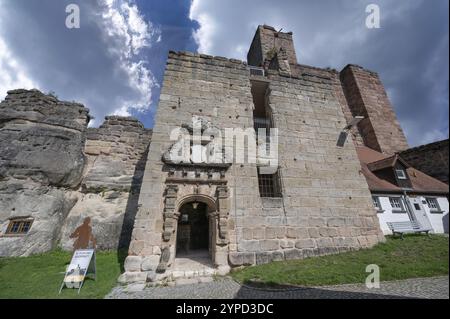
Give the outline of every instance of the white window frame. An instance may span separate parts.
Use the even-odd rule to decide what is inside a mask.
[[[396,175],[399,180],[407,180],[407,178],[406,171],[403,169],[395,169],[395,171]]]
[[[442,211],[439,204],[438,199],[439,198],[433,197],[425,197],[426,202],[429,208],[431,213],[442,213]],[[435,208],[430,205],[430,201],[434,201],[435,203]]]
[[[382,213],[385,211],[382,208],[379,196],[373,195],[372,196],[373,204],[378,213]]]
[[[390,195],[389,200],[392,210],[393,213],[407,213],[405,206],[405,204],[402,197],[398,196],[391,196]],[[401,207],[399,208],[393,206],[392,201],[394,199],[400,200],[399,201]]]

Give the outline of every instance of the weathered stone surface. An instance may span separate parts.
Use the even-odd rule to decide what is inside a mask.
[[[303,257],[303,255],[302,250],[296,249],[285,249],[284,252],[285,259],[288,260],[302,259]]]
[[[119,276],[118,281],[118,282],[123,284],[128,283],[145,283],[147,280],[147,273],[145,272],[125,272]]]
[[[0,104],[0,246],[0,256],[25,256],[30,254],[44,252],[54,248],[60,237],[61,227],[70,210],[76,204],[77,196],[66,188],[75,188],[80,184],[85,164],[85,158],[83,151],[87,126],[89,119],[88,110],[80,104],[59,101],[55,97],[44,94],[36,90],[9,90],[7,97]],[[8,225],[12,218],[25,217],[33,221],[28,234],[11,236],[5,234]]]
[[[70,250],[75,239],[69,239],[70,234],[81,224],[85,217],[91,217],[91,224],[98,249],[115,249],[128,247],[136,213],[138,209],[137,203],[151,134],[140,122],[133,118],[112,116],[107,118],[100,128],[87,128],[89,117],[88,110],[80,104],[60,101],[52,96],[43,94],[36,90],[16,90],[10,92],[0,106],[0,186],[0,236],[4,233],[11,218],[18,217],[28,217],[34,220],[29,234],[16,237],[0,237],[0,252],[4,255],[26,255],[51,249],[59,240],[62,248]],[[70,187],[74,191],[66,191]]]
[[[295,247],[299,249],[309,248],[313,248],[316,247],[316,242],[314,240],[310,239],[300,239],[302,240],[297,240],[295,244]]]
[[[125,260],[125,262],[124,267],[127,272],[139,272],[141,271],[141,267],[142,261],[143,260],[141,256],[128,256]]]
[[[44,186],[30,180],[24,180],[8,179],[0,182],[0,257],[13,256],[27,256],[31,254],[45,252],[55,248],[59,237],[62,223],[77,200],[76,194],[49,186]],[[11,219],[18,218],[30,218],[33,222],[28,234],[9,237],[5,233]]]
[[[108,116],[99,128],[89,128],[87,132],[87,138],[85,151],[88,157],[89,163],[89,170],[83,180],[83,188],[86,191],[93,191],[112,190],[129,192],[130,191],[140,192],[140,185],[145,167],[146,156],[151,137],[152,131],[144,128],[141,122],[131,117]]]
[[[78,200],[63,224],[61,236],[61,248],[71,250],[74,240],[69,238],[70,234],[81,224],[85,217],[91,217],[91,225],[97,244],[97,249],[106,250],[116,249],[119,245],[123,228],[123,222],[130,195],[129,193],[121,192],[116,193],[108,191],[99,194],[87,193],[89,194],[78,193]],[[110,197],[113,193],[115,195]]]
[[[144,271],[156,271],[158,265],[160,260],[160,256],[156,255],[152,256],[146,257],[144,257],[142,261],[141,270]]]
[[[88,110],[82,104],[63,102],[58,100],[52,96],[46,95],[36,90],[16,90],[9,91],[7,97],[0,104],[0,151],[0,177],[15,177],[23,179],[28,177],[44,185],[60,186],[74,188],[80,184],[85,163],[85,158],[83,151],[85,140],[85,134],[89,120]]]
[[[228,255],[229,260],[229,264],[232,266],[243,266],[254,265],[256,262],[256,257],[255,253],[241,253],[233,252]]]
[[[151,138],[151,130],[144,129],[143,124],[131,117],[108,116],[99,128],[88,128],[87,133],[87,138],[85,150],[88,164],[81,185],[80,199],[70,213],[64,225],[61,240],[62,247],[68,249],[74,241],[69,238],[70,234],[80,221],[87,216],[91,217],[93,232],[96,237],[98,249],[107,249],[128,248],[131,236],[135,216],[138,209],[138,200],[147,153],[147,149]]]
[[[347,65],[340,73],[340,78],[347,102],[345,105],[347,116],[356,115],[361,115],[366,118],[357,125],[360,131],[365,145],[371,148],[387,154],[393,154],[405,150],[409,148],[404,134],[401,128],[383,85],[377,73],[365,69],[356,65]]]

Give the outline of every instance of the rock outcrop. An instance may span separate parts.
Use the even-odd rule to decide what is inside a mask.
[[[16,90],[8,92],[8,96],[0,105],[0,156],[0,178],[13,177],[21,179],[30,178],[42,184],[63,187],[76,188],[80,183],[86,159],[83,153],[87,127],[90,118],[88,109],[79,103],[62,102],[50,95],[46,95],[36,90]]]
[[[63,228],[61,244],[63,248],[70,249],[73,241],[69,238],[70,234],[82,221],[87,216],[91,217],[93,230],[99,249],[115,249],[119,247],[124,248],[128,247],[137,208],[137,204],[142,178],[144,172],[147,153],[152,131],[147,129],[136,119],[129,117],[108,116],[99,128],[88,128],[85,152],[87,159],[87,172],[82,181],[77,203],[70,213]]]
[[[0,256],[23,256],[48,251],[58,246],[71,250],[74,241],[68,237],[86,216],[91,217],[91,225],[99,249],[114,249],[128,246],[136,212],[139,193],[152,131],[147,129],[135,118],[111,116],[106,118],[100,128],[88,128],[89,110],[80,104],[60,101],[54,96],[44,94],[37,90],[15,90],[9,92],[5,100],[0,103]],[[17,219],[25,219],[32,222],[31,227],[26,234],[8,234],[8,224]]]
[[[53,96],[44,94],[36,90],[15,90],[9,92],[5,100],[0,105],[0,256],[19,256],[48,251],[57,245],[62,224],[77,200],[72,190],[79,187],[86,164],[86,158],[83,152],[89,115],[89,110],[80,104],[60,101]],[[26,218],[32,221],[32,226],[26,235],[6,234],[9,223],[18,218]]]

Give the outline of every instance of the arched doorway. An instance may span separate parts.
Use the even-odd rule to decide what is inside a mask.
[[[210,225],[208,213],[208,207],[206,203],[193,201],[195,202],[184,203],[180,208],[179,213],[177,235],[176,252],[177,256],[184,255],[198,254],[202,252],[208,252],[210,249]]]

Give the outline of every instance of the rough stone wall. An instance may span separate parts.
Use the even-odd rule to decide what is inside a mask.
[[[350,112],[354,116],[365,116],[365,119],[359,123],[358,127],[365,145],[378,151],[388,154],[393,154],[408,149],[408,145],[404,134],[401,128],[383,85],[377,73],[369,71],[355,65],[349,65],[340,72],[340,77]]]
[[[154,271],[159,262],[163,240],[165,182],[169,173],[163,169],[162,155],[175,143],[168,138],[172,130],[184,124],[191,124],[193,115],[201,116],[219,128],[230,127],[253,127],[252,113],[253,107],[248,71],[241,61],[186,52],[182,53],[170,52],[168,59],[149,152],[147,166],[144,177],[139,200],[140,207],[137,214],[128,256],[124,266],[126,271],[122,276],[122,281],[145,281],[147,277],[154,278]],[[254,200],[244,207],[236,213],[254,215],[258,209],[256,197],[258,187],[255,166],[244,165],[229,169],[225,177],[230,188],[238,185],[236,192],[253,195]],[[230,216],[229,223],[230,248],[237,250],[236,236],[233,226],[234,216]],[[211,184],[211,188],[203,185],[199,190],[204,195],[213,194],[215,186]],[[169,266],[173,260],[175,248],[174,237],[171,242]],[[231,200],[232,211],[235,201]]]
[[[256,164],[235,164],[226,172],[225,177],[229,190],[228,245],[226,246],[229,265],[234,266],[264,263],[274,260],[292,259],[369,247],[383,239],[365,180],[360,173],[360,166],[354,145],[349,141],[342,150],[335,145],[340,131],[346,124],[342,109],[335,92],[339,82],[336,73],[325,72],[326,78],[306,73],[297,79],[280,76],[274,71],[269,71],[270,89],[269,102],[276,126],[279,130],[279,144],[280,167],[283,184],[283,198],[271,199],[259,196]],[[173,143],[169,138],[171,130],[183,124],[191,123],[193,114],[202,117],[221,129],[253,127],[253,105],[250,76],[245,64],[239,61],[190,53],[177,53],[171,52],[168,59],[164,81],[139,202],[140,206],[136,219],[129,251],[121,281],[142,281],[155,279],[155,272],[164,242],[164,217],[166,180],[169,176],[161,159],[164,153]],[[195,189],[184,188],[175,200],[189,195],[202,194],[206,196],[213,193],[211,186],[204,185]],[[169,266],[175,255],[175,236],[171,236]]]
[[[71,190],[77,188],[80,183],[86,159],[83,153],[87,124],[89,120],[88,110],[81,104],[59,101],[54,97],[35,90],[15,90],[9,91],[5,100],[0,103],[0,256],[20,256],[47,251],[55,247],[59,238],[61,225],[76,201],[76,197]],[[31,229],[26,235],[14,236],[5,234],[10,220],[18,217],[34,219]]]
[[[127,117],[108,116],[99,128],[89,128],[87,132],[87,139],[84,151],[88,160],[85,176],[82,181],[77,203],[71,211],[64,224],[61,243],[64,249],[71,249],[73,240],[69,239],[70,234],[87,216],[91,217],[93,230],[99,249],[112,249],[128,247],[134,220],[137,209],[137,203],[145,165],[148,148],[151,138],[151,130],[147,129],[136,119]]]
[[[263,25],[265,26],[259,26],[256,33],[247,56],[248,64],[255,66],[262,66],[266,59],[270,60],[275,57],[276,53],[282,48],[286,55],[289,63],[293,65],[297,64],[296,54],[291,32],[287,33],[283,32],[278,32],[272,27]]]
[[[0,104],[0,256],[23,256],[48,251],[59,245],[66,249],[72,249],[73,239],[68,238],[71,233],[87,216],[91,217],[93,230],[99,249],[114,249],[118,247],[127,247],[130,239],[149,144],[151,137],[151,130],[146,130],[140,122],[132,118],[108,117],[100,128],[86,128],[89,121],[88,110],[82,104],[59,101],[56,97],[44,94],[36,90],[16,90],[8,92],[7,98]],[[33,222],[30,231],[24,235],[5,235],[10,220],[15,218],[31,218]]]
[[[408,149],[399,154],[408,164],[430,176],[431,176],[449,185],[449,139],[420,146]]]
[[[234,265],[269,262],[274,260],[303,258],[310,256],[340,252],[375,245],[382,237],[365,178],[360,174],[360,166],[354,146],[350,140],[343,149],[336,146],[337,136],[346,122],[336,95],[334,86],[337,81],[335,73],[330,72],[326,77],[304,69],[303,75],[298,79],[269,75],[270,85],[269,105],[274,123],[279,133],[279,157],[283,194],[283,199],[262,199],[263,210],[257,210],[256,215],[250,217],[247,212],[236,219],[238,252],[230,252],[230,262]],[[240,207],[244,208],[251,198],[244,198]]]

